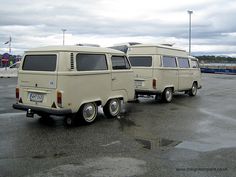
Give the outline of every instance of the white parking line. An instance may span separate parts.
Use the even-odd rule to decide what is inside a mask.
[[[105,147],[116,144],[120,144],[120,141],[114,141],[108,144],[102,145],[101,146]]]

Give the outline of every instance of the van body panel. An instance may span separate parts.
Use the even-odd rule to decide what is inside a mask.
[[[134,88],[133,75],[134,74],[132,70],[113,70],[111,75],[112,77],[111,79],[112,91],[115,92],[115,95],[124,95],[124,101],[132,100],[134,97],[134,89],[133,91],[127,90],[124,86],[124,85],[128,88]]]
[[[57,77],[57,69],[59,54],[54,52],[43,52],[39,53],[29,52],[24,55],[24,57],[29,56],[38,56],[43,55],[41,56],[50,55],[56,55],[57,61],[56,59],[55,67],[55,71],[40,71],[24,70],[24,59],[22,63],[21,61],[21,66],[19,67],[18,76],[18,86],[20,90],[20,96],[22,100],[23,103],[27,105],[32,105],[38,107],[50,108],[55,101],[56,99]]]
[[[182,68],[184,69],[179,69],[179,85],[178,83],[179,87],[178,90],[186,90],[190,88],[191,88],[191,87],[193,83],[193,70],[192,70],[188,68],[189,69]]]
[[[79,110],[80,106],[87,102],[96,101],[101,101],[103,106],[105,104],[103,100],[106,100],[107,95],[111,96],[111,77],[110,72],[104,72],[97,74],[98,73],[84,72],[85,73],[79,72],[77,72],[72,75],[67,76],[62,73],[59,73],[58,85],[58,89],[64,91],[62,94],[62,107],[65,108],[71,108],[73,112],[77,112]],[[99,95],[97,94],[99,91]]]
[[[165,46],[161,45],[149,44],[139,44],[135,45],[129,46],[127,54],[130,58],[134,57],[139,57],[152,56],[153,59],[151,67],[132,66],[134,73],[135,88],[136,94],[146,94],[144,93],[150,94],[154,94],[161,93],[168,87],[173,87],[174,91],[187,91],[191,89],[194,82],[198,82],[198,88],[202,87],[201,86],[201,75],[199,67],[195,67],[192,65],[197,65],[198,61],[195,57],[188,56],[188,53],[184,50],[179,49]],[[175,58],[176,66],[167,67],[163,65],[163,56],[169,57],[171,58]],[[189,67],[184,68],[179,66],[178,58],[183,58],[188,60]],[[152,83],[154,79],[155,83],[155,89]]]
[[[153,71],[153,69],[151,68],[145,68],[147,69],[141,68],[133,68],[134,72],[134,78],[135,88],[146,89],[150,89],[148,88],[152,87]]]
[[[178,74],[179,72],[177,68],[158,68],[160,69],[155,69],[158,70],[157,75],[158,73],[158,78],[159,78],[157,82],[158,88],[159,91],[162,92],[166,89],[165,88],[169,87],[173,87],[175,91],[176,90],[180,89],[179,88],[179,79]]]
[[[126,70],[118,71],[112,70],[111,61],[111,56],[125,56],[125,53],[115,50],[106,48],[94,47],[68,46],[50,46],[40,48],[32,49],[26,52],[19,68],[19,72],[17,88],[19,89],[19,98],[17,98],[17,103],[13,105],[14,108],[23,110],[32,109],[33,112],[38,113],[43,113],[59,115],[76,113],[84,103],[95,102],[99,105],[103,106],[112,98],[118,98],[127,101],[134,99],[134,93],[133,70],[130,68]],[[44,71],[43,66],[48,69],[48,68],[44,62],[48,61],[43,59],[46,55],[56,55],[57,57],[56,64],[51,71]],[[96,62],[100,62],[100,60],[93,56],[100,54],[106,56],[102,58],[103,66],[108,68],[94,69],[89,66],[91,64],[92,67],[100,67],[101,63],[94,63],[87,60],[88,58],[79,59],[78,54],[83,54],[83,58],[87,54],[88,56],[94,55],[89,59],[96,59]],[[89,68],[86,70],[80,70],[76,67],[82,68],[80,67]],[[27,67],[23,65],[25,60],[27,60]],[[84,62],[77,65],[77,61]],[[28,55],[30,59],[25,59]],[[35,65],[39,63],[39,68]],[[38,71],[40,67],[43,71]],[[115,81],[111,79],[115,77]],[[33,62],[31,66],[30,62]]]

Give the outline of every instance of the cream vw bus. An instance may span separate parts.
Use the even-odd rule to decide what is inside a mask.
[[[200,70],[197,59],[188,55],[186,51],[175,48],[171,46],[161,45],[138,44],[136,45],[130,45],[127,52],[133,69],[135,74],[135,93],[137,98],[139,94],[140,95],[156,95],[156,98],[161,98],[165,102],[171,102],[173,97],[173,93],[182,91],[189,94],[191,96],[195,96],[197,93],[197,89],[201,88],[201,75]]]
[[[17,103],[13,105],[13,108],[27,111],[27,116],[32,118],[35,113],[43,117],[47,117],[50,115],[60,115],[65,116],[66,123],[70,125],[77,119],[79,119],[86,123],[93,123],[96,117],[98,110],[98,106],[102,105],[104,113],[107,117],[115,117],[121,112],[121,101],[126,102],[134,98],[133,72],[130,66],[130,64],[124,53],[116,50],[98,47],[72,46],[52,46],[33,49],[26,51],[19,69],[18,82],[16,90],[16,95]]]

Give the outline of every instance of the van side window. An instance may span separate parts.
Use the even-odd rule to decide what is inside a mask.
[[[152,65],[152,57],[150,56],[130,56],[129,59],[130,61],[132,66],[137,67],[151,67]]]
[[[162,59],[163,63],[162,61],[163,67],[175,67],[173,68],[177,67],[176,58],[174,57],[167,56],[163,56]]]
[[[108,69],[105,55],[103,54],[77,54],[76,57],[76,62],[77,70],[80,71],[87,71],[102,70],[106,70]]]
[[[197,60],[191,60],[191,67],[194,68],[199,68],[199,65]]]
[[[190,68],[189,62],[188,58],[178,58],[179,67],[182,68]]]
[[[124,56],[113,56],[111,57],[112,65],[113,70],[128,69],[130,69],[130,65],[126,57]]]

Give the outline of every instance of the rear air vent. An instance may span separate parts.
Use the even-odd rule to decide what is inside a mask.
[[[70,55],[70,62],[71,66],[70,67],[72,71],[74,68],[74,56],[72,52]]]

